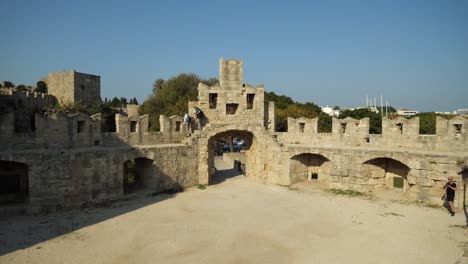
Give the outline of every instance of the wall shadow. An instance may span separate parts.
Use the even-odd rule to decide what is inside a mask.
[[[38,244],[95,224],[174,197],[186,187],[194,185],[190,178],[196,179],[195,169],[184,171],[177,168],[173,171],[166,170],[168,162],[176,164],[186,162],[192,150],[186,146],[179,148],[177,146],[139,149],[137,145],[131,145],[124,141],[118,133],[100,133],[101,124],[99,120],[92,119],[88,116],[76,115],[56,118],[41,117],[36,120],[37,130],[33,133],[4,133],[0,142],[0,164],[24,164],[29,191],[23,191],[29,195],[21,205],[0,203],[0,256]],[[143,187],[134,192],[124,192],[124,163],[128,160],[135,160],[137,175],[143,178]],[[0,177],[9,175],[13,171],[5,165],[0,171]],[[0,132],[14,127],[0,123]],[[59,137],[51,138],[49,132],[52,128]],[[167,156],[171,155],[168,159],[160,160],[161,156]],[[17,215],[27,211],[31,215]],[[7,118],[3,121],[11,122],[13,118]],[[85,122],[85,126],[80,126],[80,122]]]
[[[216,169],[215,173],[213,175],[211,183],[213,185],[219,184],[236,177],[244,177],[242,171],[240,162],[234,161],[233,161],[228,168]],[[216,167],[216,163],[215,161],[215,165]]]

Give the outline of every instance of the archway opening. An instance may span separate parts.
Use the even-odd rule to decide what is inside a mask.
[[[215,184],[220,183],[230,178],[242,175],[246,175],[249,163],[248,158],[248,153],[252,146],[254,137],[251,132],[242,130],[231,130],[219,133],[211,137],[208,141],[209,184]]]
[[[124,194],[128,194],[140,190],[144,189],[148,187],[148,183],[152,176],[153,172],[153,160],[145,158],[137,158],[133,160],[127,160],[123,165],[123,188]]]
[[[368,176],[370,184],[376,187],[385,187],[391,189],[403,191],[407,191],[410,187],[407,178],[410,171],[410,168],[402,162],[389,158],[376,158],[365,162],[363,168],[363,172]]]
[[[28,165],[22,163],[7,161],[0,161],[0,205],[28,203],[29,193]]]
[[[306,181],[322,181],[328,178],[330,169],[332,164],[330,160],[322,155],[317,154],[303,153],[295,156],[291,158],[290,165],[290,183],[293,184]]]

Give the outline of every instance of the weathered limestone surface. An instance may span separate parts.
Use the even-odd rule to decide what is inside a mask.
[[[468,120],[462,117],[446,120],[442,118],[437,118],[437,130],[435,135],[419,135],[419,119],[396,118],[392,120],[383,118],[381,135],[369,134],[369,119],[333,119],[332,133],[317,133],[317,119],[288,118],[289,132],[275,132],[274,102],[264,102],[264,85],[254,86],[243,83],[243,61],[220,59],[220,83],[210,86],[200,83],[198,87],[198,101],[189,102],[188,111],[193,118],[193,106],[199,107],[205,114],[202,130],[194,130],[189,138],[184,132],[182,116],[160,117],[161,132],[148,132],[149,116],[139,116],[137,106],[130,106],[116,116],[116,132],[103,134],[101,114],[90,116],[82,114],[67,115],[55,114],[48,116],[36,115],[25,122],[35,129],[22,134],[15,130],[18,111],[0,115],[0,161],[24,164],[28,169],[29,190],[27,199],[23,205],[30,213],[47,212],[68,207],[78,207],[88,203],[109,201],[124,197],[124,162],[131,160],[137,161],[136,171],[141,175],[145,190],[153,193],[211,183],[215,172],[214,161],[217,140],[238,137],[246,141],[246,152],[231,154],[225,158],[240,162],[248,179],[262,183],[288,185],[303,181],[319,181],[332,187],[365,191],[398,189],[417,200],[428,201],[439,199],[444,192],[442,188],[449,176],[453,176],[458,183],[463,182],[458,173],[464,165],[468,165]],[[99,97],[99,77],[71,72],[50,74],[48,78],[49,88],[60,101],[77,100],[89,102]],[[456,206],[461,205],[461,195],[457,195]],[[0,215],[8,212],[0,205]],[[82,89],[81,83],[90,84]],[[94,92],[84,93],[88,88]]]

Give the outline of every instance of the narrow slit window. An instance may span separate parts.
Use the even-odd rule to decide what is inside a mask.
[[[346,123],[342,123],[341,126],[341,130],[343,134],[346,132],[346,128],[347,124]]]
[[[216,109],[217,107],[217,100],[218,94],[216,93],[210,93],[209,96],[209,108],[212,109]]]
[[[175,124],[175,131],[178,132],[181,130],[181,122],[179,121],[178,120]]]
[[[255,94],[247,94],[247,109],[253,109],[253,106]]]
[[[397,125],[396,123],[397,128],[401,135],[402,133],[403,135],[403,124],[402,123],[398,123]]]

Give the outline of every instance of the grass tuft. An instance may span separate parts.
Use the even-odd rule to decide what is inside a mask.
[[[327,192],[337,195],[343,195],[353,197],[366,197],[369,195],[367,194],[362,192],[351,190],[333,189],[326,189]]]

